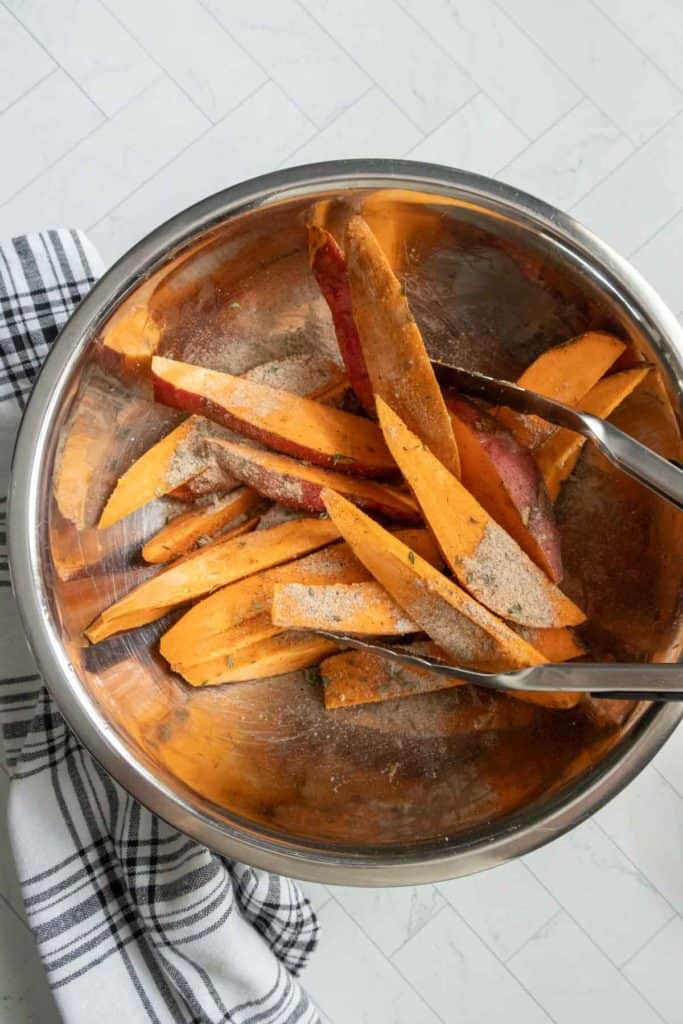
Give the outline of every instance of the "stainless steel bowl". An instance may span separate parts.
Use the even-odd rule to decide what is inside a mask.
[[[406,279],[409,294],[431,351],[499,373],[512,374],[541,350],[591,325],[616,329],[658,366],[660,376],[619,411],[619,423],[668,455],[680,455],[679,425],[683,382],[683,334],[674,316],[632,268],[584,228],[553,208],[497,182],[451,169],[401,161],[348,161],[280,171],[218,193],[176,216],[139,243],[104,276],[66,325],[41,374],[25,415],[14,455],[9,536],[13,584],[28,638],[49,689],[75,733],[114,777],[145,805],[188,834],[224,855],[297,877],[362,886],[424,882],[478,871],[527,852],[583,820],[624,787],[653,756],[682,716],[679,706],[641,705],[622,728],[598,728],[571,714],[530,710],[500,717],[484,699],[443,694],[326,714],[315,681],[299,675],[191,693],[154,652],[158,629],[146,628],[90,649],[81,640],[82,626],[144,571],[138,561],[139,541],[164,519],[164,502],[156,502],[101,536],[92,528],[112,479],[169,426],[170,416],[152,404],[146,383],[123,361],[105,364],[100,336],[136,308],[144,310],[137,328],[162,332],[162,350],[238,371],[280,353],[326,348],[333,343],[329,320],[306,267],[304,224],[315,202],[333,220],[356,207],[368,214]],[[672,660],[680,654],[681,524],[663,503],[613,471],[588,449],[559,506],[570,591],[592,608],[591,644],[604,655]],[[84,474],[66,500],[75,527],[55,500],[55,464],[74,437],[83,447]],[[453,726],[465,715],[473,729]]]

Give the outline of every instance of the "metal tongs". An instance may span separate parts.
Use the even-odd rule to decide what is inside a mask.
[[[605,457],[623,471],[677,507],[683,510],[683,468],[676,462],[663,458],[607,421],[520,387],[516,384],[500,380],[475,372],[433,361],[433,366],[438,380],[443,384],[454,387],[464,394],[481,398],[496,405],[505,405],[521,413],[532,414],[558,426],[569,429],[593,441]]]
[[[399,662],[492,689],[522,692],[586,692],[601,698],[683,701],[683,664],[625,663],[571,663],[549,664],[508,672],[486,673],[460,667],[432,658],[418,655],[401,648],[325,630],[312,630],[317,634],[351,647],[372,652]],[[662,457],[606,421],[510,383],[475,372],[432,361],[438,381],[468,395],[481,398],[495,405],[505,405],[519,412],[536,415],[558,426],[572,430],[591,440],[612,463],[679,509],[683,509],[683,466]]]

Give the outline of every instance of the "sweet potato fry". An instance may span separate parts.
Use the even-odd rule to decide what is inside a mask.
[[[322,488],[329,487],[335,489],[360,505],[394,520],[404,522],[419,522],[420,515],[414,502],[409,495],[394,487],[368,480],[356,478],[331,470],[305,464],[286,456],[219,439],[211,439],[206,443],[215,451],[220,462],[231,475],[252,487],[258,493],[284,505],[312,512],[323,512],[324,508],[320,495]]]
[[[545,628],[579,624],[586,618],[583,612],[555,586],[507,533],[496,523],[456,477],[450,473],[379,396],[377,405],[380,421],[388,446],[412,489],[455,577],[475,598],[496,614],[523,625]]]
[[[626,346],[621,340],[605,332],[590,331],[561,345],[549,349],[536,359],[519,378],[517,383],[523,387],[575,407],[625,350]],[[554,426],[535,416],[518,413],[506,408],[500,408],[496,414],[499,421],[511,431],[523,446],[533,449],[554,431]]]
[[[532,560],[556,583],[562,579],[562,564],[560,538],[554,519],[552,506],[539,471],[530,452],[520,446],[514,436],[502,427],[493,416],[451,393],[445,396],[460,454],[462,483],[497,523],[507,531]]]
[[[338,537],[338,529],[327,519],[300,519],[265,530],[226,540],[219,539],[180,560],[134,589],[101,614],[85,632],[91,642],[96,643],[117,632],[156,620],[170,608],[203,596],[230,583],[323,546]]]
[[[351,308],[351,296],[345,257],[331,233],[317,224],[309,224],[308,231],[309,257],[312,270],[331,313],[339,349],[347,371],[352,388],[363,406],[370,415],[374,415],[374,399],[372,387]]]
[[[332,631],[362,635],[402,635],[420,632],[420,628],[396,603],[382,586],[373,580],[369,582],[345,584],[338,583],[319,586],[312,586],[299,583],[279,584],[275,586],[272,604],[272,622],[284,628],[299,629],[324,629]]]
[[[372,232],[362,218],[355,216],[348,223],[346,235],[348,269],[354,317],[374,392],[392,406],[442,463],[455,475],[459,475],[460,467],[457,447],[448,413],[418,327],[412,315],[403,290]]]
[[[252,617],[266,614],[269,624],[273,592],[276,585],[296,582],[311,585],[335,583],[356,583],[370,579],[370,574],[354,555],[346,543],[336,543],[313,553],[226,586],[193,606],[161,638],[160,651],[175,670],[184,675],[185,668],[204,663],[214,657],[229,653],[234,628]],[[422,529],[405,529],[395,534],[433,565],[443,565],[440,554],[429,531]]]
[[[369,476],[387,475],[396,470],[377,425],[366,419],[321,403],[239,377],[155,356],[151,363],[156,400],[176,408],[199,413],[268,447],[324,467],[335,467],[340,471]]]
[[[514,626],[515,631],[545,657],[549,662],[558,663],[572,660],[582,656],[587,652],[576,636],[573,630],[566,628],[559,628],[539,629],[520,626]]]
[[[161,328],[154,318],[146,302],[131,307],[126,307],[109,321],[101,338],[103,363],[126,374],[134,374],[149,367],[151,359],[158,347],[161,335]]]
[[[464,685],[460,679],[450,679],[428,670],[398,663],[366,651],[344,651],[326,658],[320,665],[320,673],[324,689],[324,702],[327,710],[418,695]]]
[[[233,654],[218,657],[205,663],[200,670],[188,670],[184,677],[192,686],[209,686],[272,677],[299,670],[317,664],[322,658],[338,649],[337,645],[330,641],[308,634],[282,632],[277,635],[237,648]]]
[[[119,479],[101,514],[98,526],[103,529],[112,525],[155,498],[169,494],[182,484],[190,480],[204,469],[205,463],[195,454],[201,428],[200,417],[190,417],[145,452]]]
[[[534,457],[542,475],[551,499],[556,500],[562,483],[567,479],[575,467],[586,439],[582,436],[566,429],[559,429],[552,434],[535,450]],[[650,366],[641,366],[615,373],[599,381],[587,394],[579,404],[581,410],[606,419],[618,406],[638,385],[650,371]]]
[[[170,561],[188,552],[204,537],[210,537],[222,530],[235,520],[251,511],[261,498],[251,489],[242,487],[213,503],[196,507],[173,518],[155,535],[146,543],[142,550],[142,558],[149,563],[162,564]],[[258,524],[258,517],[235,528],[243,532],[247,532]]]
[[[404,610],[446,653],[457,664],[479,668],[484,671],[495,671],[544,663],[546,659],[504,623],[399,540],[337,493],[327,490],[323,494],[324,503],[333,521],[358,558]]]

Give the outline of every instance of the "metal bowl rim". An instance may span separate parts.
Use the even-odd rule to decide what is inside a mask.
[[[164,783],[136,758],[82,685],[65,654],[51,616],[43,578],[39,534],[40,500],[48,439],[75,366],[106,317],[140,280],[195,236],[231,216],[299,194],[337,188],[389,187],[440,192],[500,207],[586,256],[592,272],[617,291],[622,302],[629,301],[648,316],[650,341],[666,363],[680,406],[683,394],[683,329],[660,297],[629,263],[575,220],[551,206],[508,185],[461,170],[419,162],[372,159],[336,161],[280,170],[242,183],[210,196],[170,219],[137,243],[103,275],[64,327],[42,369],[22,419],[13,456],[9,501],[8,544],[12,585],[28,642],[47,686],[67,722],[94,757],[135,798],[172,825],[221,854],[262,868],[313,881],[360,885],[403,885],[441,880],[488,868],[534,849],[580,823],[624,788],[649,762],[683,717],[683,708],[671,703],[651,707],[627,736],[596,767],[552,801],[535,821],[527,809],[478,831],[472,841],[455,850],[438,840],[399,852],[390,849],[361,854],[310,848],[303,841],[293,840],[291,847],[260,834],[257,828],[229,826],[201,810]]]

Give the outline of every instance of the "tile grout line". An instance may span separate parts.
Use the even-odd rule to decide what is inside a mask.
[[[681,792],[675,784],[671,782],[663,772],[655,765],[650,762],[653,769],[662,780],[664,782],[683,800],[683,792]]]
[[[534,38],[525,27],[516,20],[505,8],[500,6],[499,0],[490,0],[500,14],[507,18],[534,47],[541,52],[556,70],[560,73],[582,94],[584,98],[590,100],[599,112],[623,134],[631,144],[637,147],[646,142],[657,133],[658,129],[650,136],[639,143],[632,139],[630,134],[609,115],[598,100],[593,94],[587,94],[582,87],[572,75],[559,65],[552,55],[545,50]]]
[[[410,9],[404,6],[405,0],[393,0],[396,4],[410,19],[437,47],[459,71],[475,85],[477,92],[485,96],[501,115],[513,125],[530,143],[533,139],[528,131],[520,126],[514,119],[501,108],[499,104],[472,74],[452,56],[449,52],[422,22],[418,21]]]
[[[424,130],[411,116],[407,114],[392,95],[385,90],[369,72],[364,68],[347,48],[329,32],[325,26],[306,6],[303,0],[294,0],[297,4],[311,19],[329,39],[331,39],[335,44],[353,63],[359,70],[365,74],[384,97],[424,136]]]
[[[211,130],[221,124],[223,120],[231,116],[243,105],[269,84],[276,84],[269,81],[261,83],[238,103],[232,110],[226,113],[221,121],[214,123],[209,121],[203,131],[179,150],[133,189],[118,201],[95,221],[90,223],[84,230],[89,231],[96,227],[121,206],[139,192],[142,188],[148,184],[159,174],[199,142],[206,137]],[[204,197],[200,196],[195,202],[199,202]]]
[[[562,910],[588,940],[591,945],[605,958],[624,979],[629,986],[653,1011],[660,1020],[665,1024],[670,1024],[650,1002],[650,1001],[627,976],[623,974],[622,970],[597,942],[560,900],[555,896],[552,893],[545,884],[536,874],[531,867],[529,869],[532,873],[538,882],[559,904]],[[526,946],[526,941],[518,951],[519,954]],[[640,869],[636,869],[641,874]]]
[[[355,104],[360,96],[355,99],[324,125],[320,126],[299,104],[290,94],[287,89],[274,79],[268,70],[259,59],[254,56],[235,36],[231,30],[225,27],[212,10],[206,4],[206,0],[196,0],[205,12],[233,42],[235,46],[243,52],[266,76],[267,80],[275,84],[299,112],[317,128],[319,132],[335,122],[344,112]],[[366,90],[360,95],[365,95]]]
[[[323,129],[317,129],[314,135],[297,145],[294,150],[281,160],[277,167],[282,167],[285,163],[293,158],[297,152],[319,137],[322,133],[335,124],[347,111],[351,110],[376,89],[379,88],[372,82],[365,91],[351,104],[347,107]],[[312,119],[306,118],[313,124]],[[272,83],[279,88],[275,82]]]
[[[63,69],[58,65],[55,66],[37,80],[22,93],[8,104],[0,110],[0,117],[11,111],[14,106],[24,100],[32,92],[47,81],[51,77]],[[0,4],[6,10],[5,6],[0,0]]]
[[[683,91],[680,87],[660,65],[656,60],[649,55],[631,35],[627,32],[594,0],[587,0],[593,8],[597,12],[609,22],[616,31],[637,50],[647,62],[651,64],[668,82],[674,89],[681,99],[681,107],[678,109],[683,109]]]
[[[0,213],[3,208],[56,166],[74,151],[79,146],[107,124],[111,123],[114,118],[127,109],[130,105],[138,100],[164,79],[161,74],[154,81],[143,87],[140,92],[130,99],[127,104],[123,107],[111,118],[106,117],[78,140],[57,158],[41,170],[38,174],[26,181],[16,191],[6,198],[0,199]]]
[[[566,111],[550,124],[546,130],[539,136],[535,139],[530,140],[528,144],[518,153],[504,164],[496,173],[501,174],[505,172],[515,161],[523,156],[535,145],[542,140],[553,130],[557,127],[586,101],[590,102],[589,97],[582,96]]]
[[[161,65],[159,62],[147,48],[108,5],[104,0],[95,0],[105,12],[109,14],[140,48],[143,53],[147,56],[154,66],[156,66],[162,74],[175,84],[180,91],[184,94],[186,98],[198,112],[210,125],[215,123],[211,117],[203,111],[197,102],[189,94],[184,87],[166,67]]]
[[[599,187],[607,181],[614,174],[624,166],[626,162],[637,154],[652,142],[662,133],[673,124],[676,119],[683,116],[683,109],[676,112],[666,121],[650,136],[640,144],[634,144],[633,150],[620,161],[605,175],[593,184],[589,190],[578,200],[574,202],[568,207],[568,213],[577,205],[589,197]],[[682,204],[668,220],[672,220],[683,208]]]
[[[681,919],[679,914],[675,912],[657,929],[657,931],[632,954],[626,959],[619,969],[623,973],[624,969],[658,937],[673,921]]]
[[[439,890],[436,883],[426,883],[433,887],[438,896],[441,901],[441,904],[431,917],[426,921],[411,935],[406,939],[394,950],[390,954],[386,955],[387,959],[391,959],[395,956],[414,938],[429,924],[435,919],[442,910],[447,909],[450,905],[448,901]],[[423,887],[420,883],[417,887]]]
[[[384,961],[389,964],[404,981],[417,997],[434,1015],[438,1019],[443,1021],[441,1015],[437,1012],[432,1007],[393,961],[392,957],[385,954],[374,940],[356,918],[348,912],[344,906],[338,901],[332,892],[331,898],[337,906],[355,925],[378,952]],[[444,906],[423,926],[414,935],[419,935],[423,928],[434,920],[448,908]],[[449,1024],[449,1022],[443,1022],[443,1024]]]
[[[3,7],[14,21],[23,28],[23,29],[40,49],[47,55],[54,65],[53,70],[61,69],[65,76],[71,80],[74,85],[84,96],[88,101],[92,103],[105,119],[109,117],[103,109],[85,90],[80,84],[71,74],[53,55],[34,33],[34,32],[25,25],[23,21],[1,1]]]

